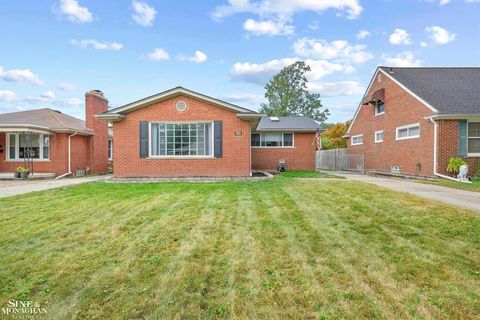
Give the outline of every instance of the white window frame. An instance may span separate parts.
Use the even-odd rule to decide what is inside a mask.
[[[468,135],[469,129],[470,122],[471,123],[480,123],[480,121],[467,121],[467,157],[480,157],[480,153],[468,153],[469,147],[469,143],[470,139],[479,139],[480,137],[471,137]]]
[[[113,139],[114,138],[110,137],[108,138],[108,142],[110,145],[109,151],[110,151],[108,155],[108,160],[111,161],[113,160]],[[107,146],[107,153],[108,151],[108,144]]]
[[[380,131],[375,131],[374,136],[374,142],[377,143],[383,143],[384,139],[384,131],[382,130],[378,130]],[[378,134],[381,133],[382,135],[382,139],[380,140],[377,139],[377,134]]]
[[[359,134],[359,135],[352,136],[351,139],[351,146],[363,145],[363,134]],[[354,142],[354,138],[358,138],[357,139],[361,137],[362,138],[362,142],[358,143],[359,142],[355,143]]]
[[[295,146],[295,133],[293,132],[252,132],[250,136],[250,144],[251,148],[294,148]],[[260,145],[261,143],[263,134],[268,134],[270,133],[277,133],[275,134],[281,133],[282,135],[282,146],[252,146],[251,143],[251,135],[255,134],[259,134],[260,136]],[[292,146],[283,146],[284,140],[284,134],[291,134],[292,136]]]
[[[411,124],[402,126],[396,128],[396,140],[398,141],[405,140],[416,139],[420,138],[420,132],[421,128],[420,123],[413,123],[415,124]],[[413,128],[415,127],[418,127],[418,135],[412,136],[403,137],[399,137],[399,131],[403,129],[407,129]],[[408,134],[408,130],[407,130],[407,134]]]
[[[148,122],[148,158],[151,159],[211,159],[215,158],[214,155],[214,145],[215,133],[214,122],[210,120],[203,121],[156,121]],[[151,124],[155,123],[162,124],[189,124],[210,123],[211,127],[210,152],[212,154],[206,155],[152,155],[151,140]]]
[[[382,101],[384,107],[384,111],[382,112],[377,112],[378,103],[379,102],[375,103],[374,108],[374,112],[375,116],[377,116],[385,114],[385,103]]]
[[[19,158],[20,151],[19,144],[19,136],[22,132],[16,132],[14,133],[6,133],[5,137],[6,139],[6,155],[5,162],[24,162],[25,158]],[[39,135],[39,159],[33,158],[29,159],[35,162],[50,162],[51,148],[50,137],[48,146],[49,152],[48,158],[43,159],[43,142],[44,136],[50,136],[50,134],[39,133],[37,132],[32,132]],[[15,155],[14,159],[10,158],[10,136],[15,134]]]

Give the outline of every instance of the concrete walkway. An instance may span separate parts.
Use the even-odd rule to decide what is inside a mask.
[[[366,175],[353,174],[335,173],[337,175],[343,176],[350,180],[353,180],[377,185],[381,187],[388,188],[396,191],[405,192],[421,197],[441,202],[462,208],[480,212],[480,192],[474,192],[422,183],[399,179],[391,178],[378,177]]]
[[[102,180],[104,180],[106,176],[95,176],[91,177],[67,178],[56,180],[36,180],[26,181],[23,183],[14,183],[17,181],[13,181],[10,185],[7,180],[5,183],[0,184],[0,198],[5,197],[23,194],[36,191],[41,191],[61,187]]]

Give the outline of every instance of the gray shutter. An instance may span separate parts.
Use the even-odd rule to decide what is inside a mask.
[[[217,159],[222,157],[222,121],[214,121],[214,155]]]
[[[467,154],[467,138],[468,140],[467,133],[467,120],[459,120],[458,123],[458,140],[457,151],[457,155],[462,156],[466,156]]]
[[[144,158],[148,157],[148,122],[146,121],[140,121],[140,158]]]

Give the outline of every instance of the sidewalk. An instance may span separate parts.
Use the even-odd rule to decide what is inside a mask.
[[[335,175],[344,176],[349,180],[353,180],[377,185],[378,186],[402,192],[406,192],[421,197],[441,202],[462,208],[480,212],[480,193],[445,187],[419,183],[406,180],[391,178],[387,178],[365,175],[340,173],[336,172]]]
[[[36,191],[41,191],[60,187],[74,185],[89,182],[104,180],[106,176],[94,176],[92,177],[71,178],[67,178],[56,180],[39,180],[25,181],[25,183],[14,183],[17,181],[12,181],[12,183],[8,183],[8,182],[0,184],[0,197],[6,197],[10,196],[23,194]]]

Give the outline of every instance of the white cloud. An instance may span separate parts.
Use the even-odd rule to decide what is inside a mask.
[[[429,26],[431,27],[426,27],[425,31],[429,34],[429,38],[437,44],[443,45],[455,40],[456,36],[456,34],[451,33],[445,29],[441,27],[437,26]]]
[[[72,84],[65,82],[60,82],[59,84],[58,82],[57,88],[62,91],[67,92],[75,90],[75,86]]]
[[[135,13],[133,14],[132,18],[139,24],[143,26],[152,26],[155,19],[157,12],[154,7],[153,7],[149,5],[145,2],[137,1],[133,0],[132,3],[133,9]]]
[[[147,57],[151,60],[156,61],[167,60],[171,57],[169,55],[164,49],[160,48],[156,48],[153,52],[147,54]]]
[[[440,0],[438,1],[439,6],[442,6],[447,4],[451,2],[451,0]],[[436,0],[422,0],[425,2],[431,2],[429,3],[437,2]],[[465,1],[468,2],[468,1],[469,0]]]
[[[38,75],[34,74],[31,70],[27,69],[22,70],[18,69],[14,69],[6,71],[3,71],[3,69],[1,65],[0,67],[0,78],[6,81],[12,82],[23,83],[30,83],[36,85],[42,85],[43,83],[44,82],[39,79]]]
[[[283,35],[291,35],[294,33],[295,27],[291,25],[287,25],[285,21],[278,21],[278,22],[270,20],[261,21],[257,21],[252,19],[247,19],[243,25],[244,30],[257,36],[264,35],[270,36]]]
[[[394,56],[388,55],[383,55],[382,58],[384,60],[384,64],[387,66],[392,67],[417,67],[422,65],[423,61],[419,59],[415,58],[414,54],[413,53],[409,51],[405,51]]]
[[[296,13],[306,11],[311,11],[319,13],[329,9],[335,9],[341,12],[346,12],[349,19],[357,18],[361,13],[363,9],[358,0],[277,0],[260,0],[255,2],[248,0],[228,0],[228,4],[217,6],[211,16],[215,20],[219,20],[240,13],[251,13],[263,17],[274,16],[278,18],[290,18]]]
[[[360,82],[347,80],[348,81],[330,82],[308,82],[308,90],[313,92],[320,93],[321,96],[328,97],[349,96],[354,95],[362,95],[366,89],[358,83]]]
[[[94,39],[87,39],[81,40],[71,39],[69,44],[83,48],[91,46],[92,47],[97,50],[113,50],[117,51],[122,49],[123,48],[123,44],[122,44],[115,42],[98,41]]]
[[[428,43],[424,41],[421,41],[420,44],[420,46],[424,48],[427,47],[428,47]]]
[[[281,59],[276,59],[268,61],[264,63],[258,64],[246,62],[240,63],[235,63],[232,69],[231,74],[232,78],[256,84],[264,85],[271,77],[285,67],[292,64],[301,59],[295,58],[285,58]],[[325,76],[336,72],[349,73],[353,72],[355,70],[352,66],[329,62],[325,60],[321,60],[305,59],[305,63],[311,67],[311,71],[306,74],[308,79],[314,81],[319,79]]]
[[[181,55],[177,58],[180,60],[183,61],[188,61],[197,63],[201,63],[206,61],[207,59],[207,55],[201,51],[200,50],[196,50],[193,56],[188,57]]]
[[[84,101],[78,98],[67,98],[69,99],[65,99],[61,100],[61,104],[62,103],[66,105],[73,106],[82,106],[84,102]]]
[[[345,61],[349,63],[351,62],[356,63],[363,63],[373,58],[372,54],[363,50],[367,47],[363,45],[352,45],[344,40],[338,40],[330,42],[330,43],[324,40],[318,39],[303,38],[296,41],[293,45],[293,49],[296,54],[305,57],[330,60],[335,59]]]
[[[371,33],[369,31],[365,30],[360,30],[357,34],[356,38],[360,40],[365,39],[371,36]]]
[[[41,94],[41,98],[42,97],[49,99],[54,99],[55,97],[55,93],[50,90],[46,91],[45,93]]]
[[[82,23],[93,22],[93,16],[91,12],[85,7],[80,6],[77,0],[60,0],[60,13],[66,15],[68,19],[73,22]]]
[[[12,102],[16,100],[16,96],[15,92],[14,92],[10,90],[0,90],[0,101],[7,102]]]
[[[259,94],[245,93],[232,93],[220,97],[221,100],[230,101],[228,102],[234,103],[247,104],[251,106],[258,107],[263,103],[267,101],[266,100],[264,96]]]
[[[397,28],[396,28],[392,34],[390,35],[389,40],[390,44],[395,45],[408,45],[412,43],[409,33],[405,30]]]

